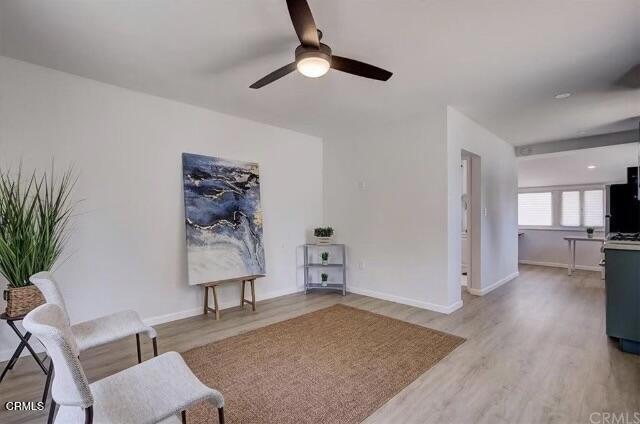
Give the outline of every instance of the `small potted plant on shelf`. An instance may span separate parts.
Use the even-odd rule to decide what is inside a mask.
[[[589,238],[593,238],[594,232],[595,229],[592,227],[587,227],[586,229],[587,237]]]
[[[323,265],[328,265],[329,254],[328,252],[324,252],[321,254],[322,264]]]
[[[326,287],[327,285],[328,278],[328,274],[326,273],[322,273],[321,276],[321,283],[322,287]]]
[[[16,175],[6,172],[0,171],[0,274],[8,281],[8,286],[2,295],[6,301],[6,316],[13,317],[24,315],[44,302],[44,298],[38,289],[30,283],[29,277],[38,272],[51,269],[61,255],[66,239],[66,228],[71,215],[70,195],[75,183],[72,171],[67,171],[59,181],[54,179],[53,166],[51,173],[38,177],[35,171],[28,180],[23,180],[20,170]]]
[[[329,227],[319,227],[314,229],[314,235],[316,238],[317,244],[329,244],[331,243],[334,232],[333,228]]]

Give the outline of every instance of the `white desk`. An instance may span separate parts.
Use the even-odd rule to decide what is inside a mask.
[[[602,246],[607,239],[600,237],[593,237],[591,238],[583,236],[576,237],[563,237],[568,243],[568,254],[569,256],[567,261],[568,275],[571,276],[576,267],[576,242],[580,241],[591,242],[599,242]],[[604,279],[604,267],[602,271]]]

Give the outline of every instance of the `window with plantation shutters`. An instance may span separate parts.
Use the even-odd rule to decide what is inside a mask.
[[[585,190],[583,193],[583,211],[584,221],[583,225],[586,227],[600,227],[604,226],[604,192],[601,190]]]
[[[572,227],[579,227],[581,224],[580,191],[563,191],[561,194],[561,221],[560,219],[561,226]]]
[[[572,229],[581,231],[588,227],[592,227],[601,230],[604,226],[605,204],[605,195],[604,186],[568,186],[564,187],[530,188],[523,189],[518,195],[518,226],[523,227],[532,227],[532,229],[548,227],[552,229]]]
[[[537,193],[519,193],[518,198],[518,223],[522,226],[551,226],[553,222],[552,193],[550,192],[539,192]]]

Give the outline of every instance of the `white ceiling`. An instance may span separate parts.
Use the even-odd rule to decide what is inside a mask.
[[[5,0],[0,2],[0,54],[109,83],[316,135],[324,136],[351,125],[385,124],[416,118],[431,102],[450,104],[515,145],[519,145],[634,128],[640,115],[640,90],[614,88],[612,84],[640,59],[640,0],[309,0],[319,27],[336,54],[366,61],[395,72],[387,84],[335,72],[315,81],[294,73],[257,92],[247,87],[257,79],[292,60],[297,41],[283,0]],[[575,92],[568,100],[553,100],[554,93]]]
[[[626,144],[570,151],[518,158],[518,187],[536,187],[581,184],[610,183],[626,182],[626,167],[638,166],[639,145],[635,143]],[[597,167],[593,169],[589,169],[590,164]]]

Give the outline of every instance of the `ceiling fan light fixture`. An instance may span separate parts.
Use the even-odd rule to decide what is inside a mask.
[[[321,42],[323,35],[316,25],[307,0],[286,0],[287,6],[292,23],[300,44],[295,50],[295,61],[281,67],[250,85],[251,89],[259,89],[297,70],[306,77],[317,78],[324,75],[331,69],[365,78],[382,81],[387,81],[393,74],[387,70],[356,60],[340,56],[332,55],[332,51],[329,46]]]
[[[306,77],[315,78],[321,77],[327,73],[331,66],[331,49],[327,46],[321,43],[318,48],[311,48],[300,45],[296,50],[295,57],[297,70]]]
[[[297,68],[299,72],[303,75],[307,77],[313,78],[317,78],[322,76],[326,74],[330,68],[330,62],[323,57],[316,57],[311,56],[300,59],[297,63]]]

